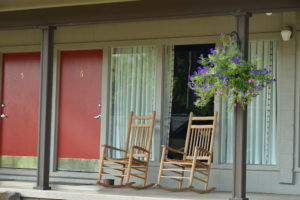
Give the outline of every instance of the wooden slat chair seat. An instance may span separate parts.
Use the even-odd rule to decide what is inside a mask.
[[[204,117],[195,117],[191,111],[189,118],[188,127],[185,145],[184,152],[175,149],[167,146],[163,146],[163,149],[158,178],[158,184],[157,184],[159,188],[171,191],[181,191],[190,190],[201,193],[211,192],[216,188],[208,188],[213,148],[213,142],[215,133],[217,117],[217,113],[215,111],[214,116]],[[161,185],[161,179],[163,178],[175,181],[179,183],[179,188],[173,188]],[[170,152],[182,155],[182,159],[172,159],[167,157],[167,152]],[[205,189],[196,189],[193,185],[193,181],[199,181],[203,183]],[[193,124],[197,121],[212,121],[212,125],[201,125]],[[188,179],[188,187],[183,188],[183,181]]]
[[[104,145],[102,147],[102,153],[99,170],[98,179],[98,184],[107,187],[111,187],[115,188],[128,186],[133,188],[140,189],[147,188],[153,186],[154,184],[146,185],[147,181],[148,169],[151,153],[153,133],[154,131],[155,116],[156,112],[152,112],[152,115],[148,116],[135,116],[131,111],[128,126],[126,143],[124,149],[120,149],[112,146]],[[108,185],[103,182],[103,176],[108,176],[118,178],[120,179],[120,185]],[[108,150],[117,151],[123,153],[123,157],[119,158],[114,158],[106,156]],[[130,182],[132,177],[142,180],[142,186],[136,185],[135,186],[135,182]],[[147,120],[150,123],[146,123]]]

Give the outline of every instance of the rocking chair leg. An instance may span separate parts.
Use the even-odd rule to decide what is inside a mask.
[[[126,165],[125,164],[121,164],[123,168],[122,173],[122,175],[125,175],[125,171]],[[120,184],[122,185],[123,184],[124,176],[121,176],[120,179]]]
[[[206,190],[200,190],[196,189],[193,187],[191,187],[190,190],[194,192],[196,192],[202,194],[211,192],[215,190],[216,188],[215,187],[204,189]]]
[[[157,185],[160,185],[162,172],[164,164],[165,157],[166,151],[166,150],[167,149],[163,148],[162,156],[160,164],[159,172],[158,177],[158,181]]]
[[[102,147],[102,154],[101,158],[99,171],[98,175],[98,179],[100,182],[102,178],[103,168],[105,157],[105,147]]]
[[[144,188],[146,185],[147,180],[148,166],[145,166],[144,178],[143,182]]]
[[[132,162],[132,155],[129,156],[129,161],[127,170],[126,179],[126,184],[128,184],[130,179],[131,172]]]
[[[183,180],[185,179],[182,178],[179,183],[179,188],[182,189],[183,184]],[[181,177],[184,177],[184,171],[181,172]],[[185,169],[184,167],[183,169]]]
[[[190,173],[189,183],[189,187],[192,187],[193,179],[194,179],[194,175],[195,171],[196,163],[197,154],[195,154],[193,160],[192,167]]]
[[[103,187],[114,188],[120,188],[129,186],[135,183],[132,182],[127,184],[113,185],[106,184],[99,181],[98,180],[97,184],[103,186]]]

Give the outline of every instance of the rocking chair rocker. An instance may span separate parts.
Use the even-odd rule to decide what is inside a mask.
[[[151,153],[153,133],[155,120],[155,116],[156,112],[152,112],[152,116],[135,116],[131,111],[128,126],[127,140],[126,141],[125,149],[121,149],[106,145],[102,145],[102,153],[98,177],[98,184],[105,187],[117,188],[126,186],[131,187],[137,189],[142,189],[150,187],[155,184],[146,185],[147,178],[148,172],[148,167]],[[103,183],[103,176],[115,177],[120,179],[120,185],[111,185]],[[106,156],[107,150],[110,149],[114,151],[118,151],[123,153],[123,158],[111,158]],[[142,180],[143,186],[132,185],[136,182],[130,182],[131,177],[135,177]],[[132,123],[137,120],[141,122],[150,121],[149,123]],[[136,172],[132,173],[134,169]],[[124,182],[125,177],[125,184]]]
[[[209,179],[213,148],[213,143],[215,131],[217,117],[217,113],[215,111],[214,116],[206,117],[199,117],[193,116],[193,113],[191,111],[189,118],[188,127],[185,145],[184,152],[177,150],[167,146],[163,146],[163,149],[158,178],[158,183],[157,185],[159,188],[171,191],[180,191],[191,190],[195,192],[202,193],[206,193],[215,190],[215,187],[211,188],[208,188]],[[172,188],[161,185],[161,178],[165,178],[171,180],[177,181],[179,184],[179,188]],[[167,158],[166,155],[167,151],[181,155],[182,155],[183,159],[179,160]],[[202,190],[197,189],[192,185],[194,180],[201,181],[204,185],[204,189]],[[196,125],[192,123],[196,121],[213,121],[212,125]],[[184,179],[189,180],[188,187],[182,188]],[[203,176],[196,176],[196,172]],[[189,176],[185,176],[185,173],[189,173]],[[169,176],[167,173],[174,173]]]

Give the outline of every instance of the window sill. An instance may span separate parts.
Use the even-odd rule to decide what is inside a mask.
[[[280,170],[278,165],[247,165],[247,170],[250,171],[278,171]],[[213,163],[212,165],[212,169],[219,169],[228,170],[232,170],[232,164],[217,164]]]

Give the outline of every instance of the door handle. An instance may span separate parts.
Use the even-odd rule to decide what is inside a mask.
[[[7,115],[3,114],[1,114],[0,117],[3,118],[7,118]]]
[[[94,119],[101,119],[102,117],[101,113],[100,115],[95,116]]]

